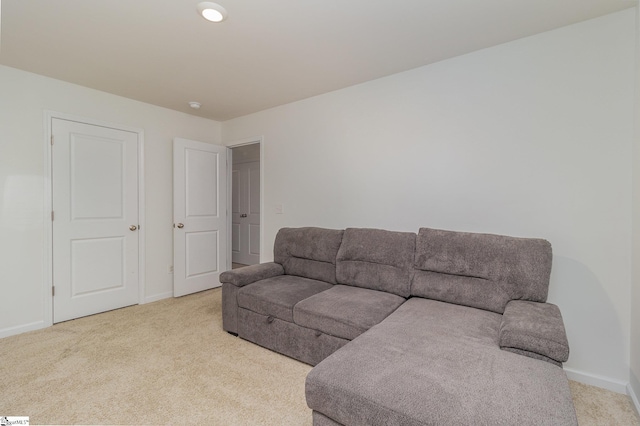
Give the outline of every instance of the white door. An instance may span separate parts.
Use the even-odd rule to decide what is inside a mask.
[[[226,179],[226,147],[176,138],[174,142],[174,296],[176,297],[220,286],[219,277],[220,273],[226,270],[227,260],[227,239],[226,208],[227,200]]]
[[[52,239],[53,249],[54,323],[106,311],[138,303],[139,268],[138,261],[138,133],[55,118],[52,121],[52,196],[53,210]]]
[[[232,202],[232,256],[233,262],[248,265],[259,264],[260,230],[260,161],[233,165]]]

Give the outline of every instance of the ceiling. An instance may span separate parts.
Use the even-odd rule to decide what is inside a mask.
[[[399,0],[394,2],[378,0],[217,0],[228,12],[228,19],[218,24],[207,22],[196,13],[197,0],[4,0],[1,5],[0,64],[47,76],[179,111],[221,121],[335,90],[631,7],[638,4],[638,0]],[[189,108],[188,101],[199,101],[203,106],[197,111]]]

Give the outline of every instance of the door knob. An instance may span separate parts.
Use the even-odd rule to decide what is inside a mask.
[[[132,225],[128,228],[132,231],[134,231],[138,228],[137,227],[136,225]]]
[[[178,223],[177,226],[177,228],[183,228],[184,226],[184,224],[182,223]]]
[[[243,218],[247,217],[247,214],[241,214],[240,217]]]

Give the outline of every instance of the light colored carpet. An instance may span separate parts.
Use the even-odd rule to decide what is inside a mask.
[[[304,400],[304,380],[311,367],[227,334],[221,327],[221,290],[216,289],[189,296],[132,307],[58,324],[46,329],[0,339],[0,376],[3,386],[0,396],[0,416],[30,416],[31,424],[176,424],[239,425],[311,425],[311,413]],[[626,396],[571,382],[580,425],[639,425],[635,412]]]

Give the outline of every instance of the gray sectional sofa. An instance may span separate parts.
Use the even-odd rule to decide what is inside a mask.
[[[274,261],[222,273],[223,329],[249,341],[315,366],[306,379],[306,398],[316,425],[577,425],[569,384],[561,364],[568,359],[569,349],[559,308],[546,302],[552,257],[550,244],[544,240],[458,232],[421,228],[417,234],[373,229],[282,228],[277,235],[274,248]]]

